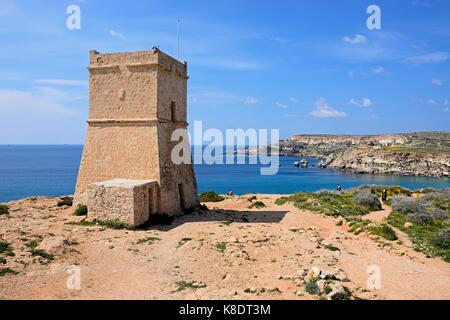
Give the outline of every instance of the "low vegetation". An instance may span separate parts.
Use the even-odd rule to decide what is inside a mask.
[[[391,198],[394,196],[401,195],[406,196],[410,196],[414,193],[411,190],[400,186],[390,186],[370,185],[364,185],[359,187],[355,190],[363,191],[366,190],[372,192],[370,193],[375,193],[378,198],[381,198],[383,190],[386,190],[387,195],[388,199],[387,203],[389,203]]]
[[[191,239],[193,238],[182,238],[178,243],[177,248],[178,248],[182,246],[188,242],[193,240]]]
[[[280,205],[289,202],[293,203],[297,208],[317,212],[336,217],[343,217],[349,227],[348,231],[357,235],[363,231],[367,231],[372,234],[379,236],[387,240],[394,241],[398,239],[394,230],[389,226],[385,224],[377,225],[368,220],[361,217],[370,212],[380,210],[382,205],[377,195],[378,192],[382,192],[385,187],[376,187],[371,188],[364,186],[357,189],[353,189],[346,192],[323,191],[312,193],[299,193],[289,197],[284,197],[277,199],[276,203]],[[391,187],[391,194],[406,193],[405,189],[397,187]],[[339,220],[336,225],[342,225],[345,221]],[[339,248],[327,248],[331,250]]]
[[[85,218],[79,221],[75,222],[69,222],[66,224],[75,225],[88,227],[93,226],[98,226],[111,229],[120,230],[136,231],[141,230],[147,230],[153,226],[158,225],[169,225],[173,222],[173,218],[165,214],[152,214],[148,222],[144,224],[139,226],[135,226],[130,224],[124,223],[116,219],[112,220],[104,220],[106,221],[98,220],[94,220],[90,221]]]
[[[5,242],[7,241],[0,240],[0,253],[1,255],[10,256],[15,256],[11,243]]]
[[[432,256],[441,256],[445,261],[450,262],[450,189],[442,190],[425,190],[425,192],[416,192],[415,197],[401,196],[394,196],[391,201],[393,211],[388,219],[389,223],[408,234],[413,242],[416,250]]]
[[[261,201],[256,201],[252,203],[248,208],[251,209],[255,208],[257,209],[261,209],[266,207],[265,203]]]
[[[372,192],[366,189],[365,189],[358,192],[354,193],[352,200],[353,203],[367,208],[371,211],[375,211],[380,210],[382,209],[382,205],[380,200],[375,191]]]
[[[286,203],[291,203],[298,208],[320,213],[336,217],[340,217],[349,218],[357,216],[361,216],[373,211],[382,210],[382,205],[380,200],[383,190],[386,190],[389,202],[391,197],[399,195],[406,196],[412,196],[412,190],[397,186],[375,186],[365,185],[360,187],[343,192],[324,190],[311,193],[303,192],[292,195],[279,198],[274,202],[278,205],[282,205]]]
[[[313,280],[305,283],[305,291],[310,294],[313,295],[318,295],[320,292],[320,290],[318,286],[316,281]]]
[[[99,226],[112,229],[119,230],[128,230],[132,231],[136,230],[140,230],[141,229],[132,225],[121,222],[117,220],[113,220],[101,221],[97,220],[89,221],[85,219],[82,220],[78,222],[69,222],[68,224],[74,225],[85,226]]]
[[[340,216],[344,217],[349,216],[360,216],[368,213],[372,210],[366,206],[358,204],[353,201],[354,191],[344,192],[339,192],[324,190],[319,192],[309,193],[301,192],[288,197],[282,197],[276,200],[276,204],[281,205],[288,202],[293,204],[297,208],[325,214],[336,217]]]
[[[5,215],[9,214],[9,206],[5,204],[0,204],[0,215]]]
[[[227,245],[228,244],[224,242],[220,242],[215,245],[216,250],[222,253],[226,250]]]
[[[78,205],[78,206],[74,212],[74,215],[77,216],[86,216],[88,212],[88,210],[87,206],[83,205]]]
[[[199,283],[195,281],[189,281],[191,282],[184,281],[180,281],[176,283],[177,287],[178,288],[174,291],[177,292],[183,291],[187,289],[195,290],[200,288],[204,288],[206,286],[202,283]]]
[[[0,271],[0,276],[4,276],[8,274],[15,275],[19,274],[16,271],[12,269],[7,267],[8,268],[1,268]]]
[[[37,248],[41,240],[41,238],[35,240],[33,240],[26,243],[25,246],[28,247],[29,250],[32,256],[38,256],[48,261],[45,261],[46,262],[54,260],[54,255],[46,252],[47,251],[42,250]]]
[[[386,224],[381,224],[383,225],[377,226],[369,227],[369,233],[379,236],[387,240],[392,241],[398,240],[398,238],[395,232],[390,226]]]
[[[201,194],[199,198],[200,202],[220,202],[224,200],[224,197],[218,194],[213,191],[209,191]]]
[[[156,241],[160,241],[161,239],[157,237],[145,237],[147,238],[139,239],[137,242],[137,244],[145,244],[143,243],[151,244],[155,242]]]

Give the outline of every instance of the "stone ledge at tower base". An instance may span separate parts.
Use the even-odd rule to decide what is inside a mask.
[[[114,179],[90,184],[89,183],[86,194],[86,205],[88,209],[88,219],[102,221],[116,221],[135,226],[140,226],[148,221],[151,213],[156,209],[157,202],[158,182],[153,180],[138,180]]]

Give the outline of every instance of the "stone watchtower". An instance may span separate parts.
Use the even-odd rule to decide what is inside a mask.
[[[133,224],[143,223],[153,213],[173,215],[180,215],[185,210],[198,206],[197,184],[192,164],[174,164],[171,159],[172,147],[178,142],[171,142],[171,133],[178,128],[187,128],[187,64],[179,61],[154,48],[150,51],[123,53],[102,54],[95,51],[90,51],[90,105],[87,135],[79,172],[74,200],[76,204],[86,204],[91,203],[93,207],[113,207],[119,205],[110,202],[125,201],[115,192],[122,187],[128,188],[128,202],[144,211],[144,217],[136,221],[128,219]],[[110,187],[117,188],[109,199],[106,193]],[[91,210],[88,205],[89,217]]]

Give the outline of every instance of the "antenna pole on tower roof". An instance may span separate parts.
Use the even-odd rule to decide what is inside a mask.
[[[180,57],[180,29],[179,31],[180,27],[180,20],[178,17],[177,22],[177,58],[179,61]]]

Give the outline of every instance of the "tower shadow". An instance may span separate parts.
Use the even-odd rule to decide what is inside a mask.
[[[233,223],[245,224],[252,223],[279,223],[284,217],[288,211],[245,211],[218,209],[202,209],[175,218],[170,225],[154,225],[149,228],[161,231],[168,231],[187,223],[192,223],[213,222],[222,223],[225,225]]]

